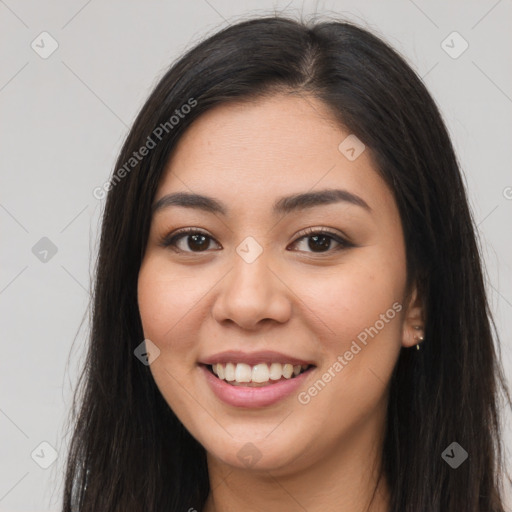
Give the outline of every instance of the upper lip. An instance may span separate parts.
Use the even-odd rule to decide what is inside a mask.
[[[260,363],[268,363],[266,364],[276,363],[298,365],[314,365],[313,361],[299,359],[279,352],[271,351],[259,351],[249,353],[237,350],[230,350],[211,355],[200,360],[199,363],[207,365],[211,365],[219,363],[244,363],[253,366]]]

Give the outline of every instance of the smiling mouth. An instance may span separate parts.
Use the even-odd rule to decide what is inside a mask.
[[[298,365],[275,363],[268,364],[262,363],[254,365],[250,365],[243,363],[219,363],[211,365],[205,365],[208,370],[219,379],[233,386],[256,387],[268,386],[284,380],[290,380],[314,368],[314,365]]]

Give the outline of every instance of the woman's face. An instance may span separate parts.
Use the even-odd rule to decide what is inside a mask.
[[[336,125],[321,102],[311,97],[277,95],[257,102],[224,104],[202,115],[182,136],[157,190],[155,203],[172,194],[185,194],[160,203],[152,218],[149,238],[138,281],[138,299],[144,334],[161,351],[149,367],[161,394],[190,433],[206,448],[209,456],[233,466],[273,470],[276,474],[296,471],[346,450],[359,450],[375,441],[384,428],[387,400],[387,386],[401,347],[413,345],[412,310],[405,304],[406,262],[401,222],[393,196],[377,173],[369,153],[358,140]],[[166,247],[160,242],[184,228],[192,229]],[[323,190],[343,192],[319,195]],[[207,196],[202,200],[190,195]]]

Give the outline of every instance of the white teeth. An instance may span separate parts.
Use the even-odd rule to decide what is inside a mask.
[[[288,379],[291,378],[291,377],[293,373],[293,365],[289,364],[285,364],[283,367],[283,376]]]
[[[277,380],[281,379],[282,375],[282,365],[279,363],[272,363],[270,366],[269,376],[271,380]]]
[[[235,379],[235,365],[232,363],[227,363],[224,368],[225,373],[225,377],[224,377],[226,381],[234,381]],[[219,366],[224,366],[220,364],[219,364]]]
[[[236,365],[235,374],[235,381],[238,382],[250,382],[252,377],[252,371],[251,367],[247,364],[243,363],[239,363]]]
[[[269,380],[269,369],[267,365],[268,364],[258,364],[252,367],[252,377],[251,381],[259,383],[266,382]]]
[[[225,377],[225,373],[223,365],[219,364],[215,365],[213,365],[217,367],[217,374],[220,379],[224,379]]]
[[[222,380],[237,383],[267,383],[270,381],[277,381],[283,378],[288,379],[298,376],[301,372],[307,369],[309,365],[293,365],[289,363],[284,364],[278,363],[271,363],[270,366],[265,363],[257,364],[253,366],[243,363],[218,363],[212,365],[212,372]]]

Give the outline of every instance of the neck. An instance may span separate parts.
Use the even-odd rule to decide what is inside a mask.
[[[202,512],[254,512],[264,510],[268,512],[294,512],[301,510],[312,512],[389,512],[389,488],[384,474],[379,481],[379,474],[381,466],[382,440],[375,432],[381,431],[374,425],[359,426],[352,435],[339,443],[335,449],[328,448],[315,462],[301,468],[280,468],[279,471],[249,469],[230,466],[208,454],[207,458],[211,491]]]

